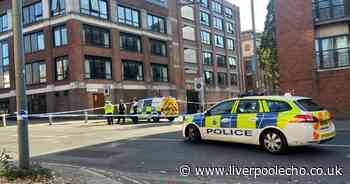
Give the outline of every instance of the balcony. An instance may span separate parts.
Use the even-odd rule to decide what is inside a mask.
[[[324,70],[341,68],[346,67],[350,67],[350,62],[349,58],[350,48],[345,48],[341,49],[336,49],[323,51],[316,53],[316,59],[317,65],[319,70]]]
[[[316,24],[320,24],[321,23],[326,22],[326,23],[335,21],[342,20],[346,17],[345,12],[344,4],[343,0],[314,0],[313,5],[313,11],[314,21]]]

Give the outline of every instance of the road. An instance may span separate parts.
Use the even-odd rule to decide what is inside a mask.
[[[291,149],[289,153],[284,155],[272,155],[261,150],[255,146],[227,143],[207,141],[197,144],[191,144],[183,141],[180,130],[181,126],[166,124],[152,124],[132,127],[85,126],[77,125],[64,125],[53,127],[31,127],[34,160],[49,163],[65,164],[88,168],[103,175],[125,184],[170,183],[210,183],[338,183],[345,184],[350,183],[350,150],[349,131],[339,131],[335,140],[324,145],[304,147]],[[180,176],[179,167],[188,163],[192,168],[192,172],[195,167],[225,167],[233,164],[238,167],[272,167],[276,166],[291,167],[305,167],[309,170],[313,167],[342,167],[342,176],[263,176],[255,178],[251,176],[196,176],[193,172],[189,177]],[[49,151],[54,146],[66,151]],[[51,137],[56,137],[55,142]],[[38,144],[39,140],[43,141]]]

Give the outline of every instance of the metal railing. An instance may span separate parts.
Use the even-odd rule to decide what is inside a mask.
[[[349,58],[350,52],[350,48],[344,48],[342,49],[337,49],[322,51],[316,53],[316,62],[319,70],[327,69],[331,69],[350,66],[350,62]]]

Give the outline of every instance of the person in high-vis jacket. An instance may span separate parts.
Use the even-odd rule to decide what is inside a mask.
[[[106,101],[105,106],[104,104],[104,109],[105,115],[113,115],[114,111],[114,105],[110,102],[112,101]],[[107,118],[108,125],[113,125],[113,117],[109,116]]]
[[[127,110],[127,108],[126,104],[124,104],[123,100],[120,100],[120,102],[117,106],[118,110],[117,108],[118,112],[119,113],[117,114],[122,116],[118,116],[118,119],[117,124],[120,124],[120,120],[122,119],[122,121],[124,124],[126,119],[125,115]]]

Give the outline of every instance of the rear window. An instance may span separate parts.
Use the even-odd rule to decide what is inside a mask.
[[[296,103],[298,107],[305,111],[319,111],[323,110],[319,105],[312,101],[312,99],[304,99],[300,100],[297,100]]]

